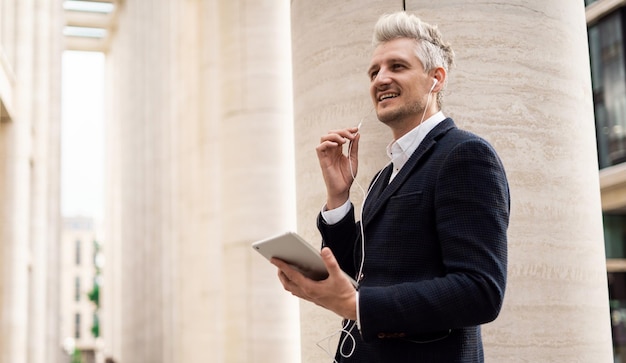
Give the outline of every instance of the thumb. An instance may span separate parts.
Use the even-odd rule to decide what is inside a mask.
[[[321,251],[321,255],[324,263],[330,275],[331,274],[332,275],[336,274],[341,273],[341,269],[332,251],[329,247],[324,247]]]
[[[357,159],[358,155],[359,143],[360,137],[360,133],[357,132],[357,133],[351,142],[350,151],[350,158],[352,158],[354,160],[359,160]]]

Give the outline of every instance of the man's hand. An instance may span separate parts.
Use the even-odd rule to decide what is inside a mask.
[[[327,189],[327,209],[333,209],[339,207],[348,200],[350,187],[357,173],[358,161],[358,145],[360,136],[357,127],[353,127],[340,130],[334,130],[323,136],[316,150],[325,184]],[[349,155],[343,154],[343,145],[349,141]]]
[[[321,281],[315,281],[306,277],[285,262],[275,258],[271,259],[271,263],[278,267],[278,276],[285,290],[290,292],[295,296],[307,300],[334,312],[344,318],[352,320],[356,320],[356,291],[349,279],[344,274],[340,268],[331,250],[327,247],[322,249],[321,254],[323,260],[329,273],[329,277]]]

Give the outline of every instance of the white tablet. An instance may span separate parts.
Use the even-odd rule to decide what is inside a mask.
[[[278,258],[288,263],[303,274],[311,279],[319,281],[328,278],[328,273],[320,255],[320,251],[315,248],[295,232],[288,232],[258,241],[252,244],[252,247],[269,260],[274,257]],[[344,272],[344,273],[351,281],[353,286],[357,286],[357,282]]]

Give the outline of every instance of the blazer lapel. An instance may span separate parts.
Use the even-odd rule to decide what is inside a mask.
[[[374,179],[374,183],[367,192],[365,200],[364,199],[363,215],[367,215],[371,212],[372,206],[376,200],[380,197],[383,192],[388,186],[389,180],[394,166],[390,163],[377,174]]]
[[[387,201],[404,182],[418,163],[424,156],[428,150],[436,144],[437,140],[455,126],[454,122],[449,117],[436,126],[431,132],[429,132],[394,179],[387,185],[393,165],[390,165],[380,173],[387,172],[386,178],[383,183],[377,180],[368,196],[364,208],[362,218],[362,223],[366,226],[376,215]],[[384,174],[378,179],[383,179]]]

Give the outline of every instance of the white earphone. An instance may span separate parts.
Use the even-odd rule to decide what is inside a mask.
[[[429,92],[429,93],[432,92],[438,81],[436,78],[433,80],[433,84]]]

